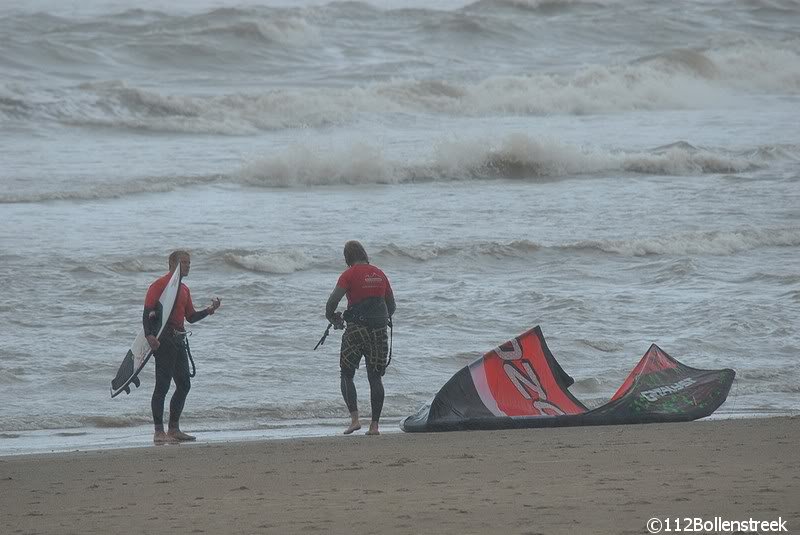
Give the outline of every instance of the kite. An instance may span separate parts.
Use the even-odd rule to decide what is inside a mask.
[[[736,373],[733,369],[703,370],[689,367],[671,357],[653,343],[607,404],[590,410],[567,389],[575,382],[558,364],[546,344],[541,329],[537,326],[491,351],[456,373],[440,390],[429,405],[400,422],[402,430],[408,432],[500,429],[690,421],[710,415],[726,400]]]

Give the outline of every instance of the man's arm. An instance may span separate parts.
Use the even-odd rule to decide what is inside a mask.
[[[157,314],[156,307],[158,300],[158,289],[154,283],[148,289],[145,299],[143,314],[143,328],[146,339],[149,345],[153,351],[157,350],[160,344],[157,338],[157,327],[155,323]]]
[[[156,309],[145,306],[143,312],[143,329],[146,337],[151,335],[153,336],[157,335],[157,328],[155,324],[156,316]]]
[[[221,306],[221,299],[214,297],[216,298],[212,298],[212,304],[204,309],[200,311],[195,311],[190,301],[189,305],[191,308],[192,312],[186,316],[187,321],[192,324],[210,315],[213,315],[216,310]]]
[[[396,305],[392,289],[387,279],[387,289],[384,297],[386,304],[389,318],[391,318],[394,313],[396,309]]]
[[[334,313],[339,303],[346,293],[346,289],[343,288],[337,285],[334,289],[330,295],[326,304],[326,317],[330,323],[334,323]]]

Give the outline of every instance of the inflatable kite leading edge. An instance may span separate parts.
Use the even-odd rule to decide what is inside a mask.
[[[702,370],[689,367],[674,359],[653,343],[608,403],[590,411],[567,390],[574,381],[559,365],[546,345],[541,330],[538,326],[493,350],[458,372],[442,387],[430,404],[402,422],[400,427],[407,432],[425,432],[479,429],[488,430],[497,429],[690,421],[710,415],[725,401],[735,376],[733,369]]]

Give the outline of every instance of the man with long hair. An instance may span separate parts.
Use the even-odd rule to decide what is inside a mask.
[[[388,364],[388,335],[387,328],[396,307],[392,289],[387,276],[378,268],[370,264],[368,256],[363,246],[357,241],[347,241],[344,247],[344,259],[348,267],[340,276],[337,283],[326,304],[326,318],[340,329],[347,321],[347,325],[343,335],[340,356],[341,391],[351,417],[351,424],[343,433],[350,434],[361,428],[357,403],[357,396],[354,380],[355,370],[359,367],[361,358],[365,357],[369,383],[372,414],[370,426],[367,435],[379,435],[379,422],[384,400],[384,390],[382,379]],[[343,316],[335,311],[340,301],[346,294],[348,306]]]

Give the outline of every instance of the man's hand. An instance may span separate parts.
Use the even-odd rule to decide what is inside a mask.
[[[150,347],[153,351],[155,351],[159,348],[160,344],[160,343],[156,336],[152,335],[148,335],[147,334],[146,339]]]
[[[220,298],[216,297],[212,298],[212,304],[208,307],[207,308],[208,314],[210,315],[214,314],[217,309],[221,306],[221,302]]]
[[[340,330],[345,328],[345,324],[340,312],[335,312],[332,317],[330,321],[333,325],[335,330]]]

